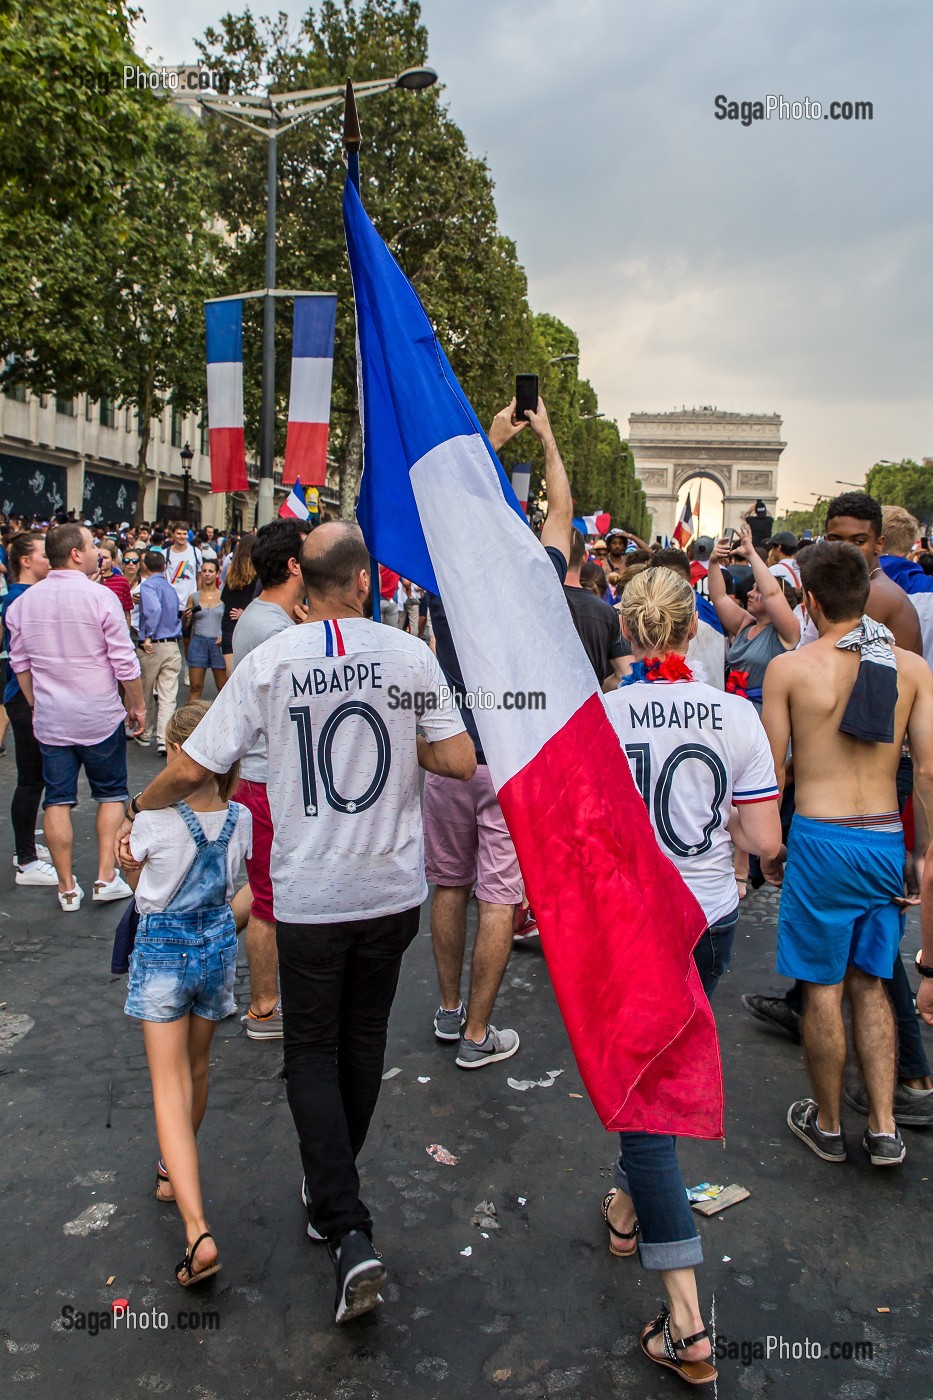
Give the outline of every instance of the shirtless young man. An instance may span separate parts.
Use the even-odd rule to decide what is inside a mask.
[[[865,558],[869,570],[870,592],[865,613],[892,631],[896,646],[922,656],[922,637],[918,615],[906,592],[884,573],[880,564],[881,555],[885,553],[881,506],[873,497],[864,492],[855,491],[842,494],[829,503],[824,537],[827,541],[852,543]]]
[[[805,983],[803,1041],[815,1097],[790,1105],[788,1127],[825,1161],[839,1162],[847,1156],[839,1112],[846,1052],[842,999],[847,992],[851,1001],[855,1049],[868,1093],[868,1126],[863,1143],[876,1167],[902,1163],[906,1152],[893,1117],[895,1074],[895,1032],[891,1008],[882,980],[892,974],[902,931],[902,916],[895,901],[902,897],[903,835],[897,813],[896,772],[905,734],[914,753],[916,793],[925,807],[933,798],[933,676],[921,657],[876,639],[869,654],[862,616],[870,591],[869,570],[861,553],[848,544],[824,541],[808,550],[800,564],[806,606],[820,633],[816,643],[775,658],[766,673],[762,719],[771,744],[778,780],[782,784],[789,742],[793,743],[797,808],[790,834],[778,929],[778,971]],[[855,631],[854,649],[839,647]]]

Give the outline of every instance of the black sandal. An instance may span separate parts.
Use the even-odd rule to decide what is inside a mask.
[[[157,1165],[157,1173],[156,1188],[154,1193],[156,1200],[165,1203],[174,1203],[176,1198],[162,1195],[159,1188],[164,1183],[170,1185],[170,1179],[163,1162],[160,1156]]]
[[[197,1284],[219,1272],[222,1266],[219,1261],[196,1273],[192,1272],[192,1267],[197,1249],[204,1240],[214,1238],[209,1231],[200,1235],[193,1245],[189,1245],[184,1258],[176,1267],[176,1280],[183,1287],[187,1287]],[[187,1277],[182,1277],[183,1272]]]
[[[615,1257],[633,1257],[637,1252],[637,1246],[627,1249],[618,1249],[613,1247],[613,1239],[628,1241],[635,1240],[639,1232],[637,1220],[631,1232],[620,1232],[610,1223],[608,1214],[610,1206],[619,1188],[614,1187],[605,1196],[601,1204],[601,1213],[610,1233],[609,1252]]]
[[[640,1336],[640,1347],[649,1360],[665,1368],[675,1371],[686,1383],[694,1386],[711,1384],[718,1379],[718,1371],[710,1361],[701,1360],[685,1361],[678,1358],[677,1351],[685,1349],[705,1339],[709,1341],[709,1334],[705,1328],[691,1336],[677,1340],[673,1339],[670,1330],[670,1312],[665,1304],[659,1316],[643,1329]],[[647,1343],[659,1335],[663,1336],[666,1356],[656,1356],[648,1348]]]

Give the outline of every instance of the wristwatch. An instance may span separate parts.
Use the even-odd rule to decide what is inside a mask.
[[[131,821],[137,816],[139,815],[141,810],[138,805],[138,800],[142,795],[142,790],[131,798],[128,815]]]
[[[933,966],[925,966],[921,960],[922,954],[922,949],[916,954],[915,965],[916,969],[920,976],[924,978],[933,978]]]

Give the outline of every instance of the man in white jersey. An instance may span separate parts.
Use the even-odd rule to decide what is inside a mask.
[[[399,629],[375,625],[365,614],[370,588],[369,555],[357,526],[335,521],[322,525],[305,540],[300,561],[310,606],[308,622],[275,635],[244,657],[177,760],[132,801],[134,811],[160,808],[182,799],[211,773],[226,771],[264,735],[269,749],[267,790],[274,831],[270,863],[283,1005],[285,1076],[304,1169],[302,1197],[308,1209],[310,1237],[327,1241],[337,1276],[336,1321],[346,1321],[377,1305],[386,1270],[372,1247],[372,1219],[360,1197],[356,1158],[364,1143],[381,1085],[388,1020],[404,952],[417,933],[420,906],[426,897],[418,768],[467,781],[476,769],[474,747],[445,689],[439,665],[429,649]],[[391,702],[400,692],[413,696],[411,708]]]

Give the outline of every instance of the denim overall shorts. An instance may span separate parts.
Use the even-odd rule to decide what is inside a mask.
[[[238,822],[239,804],[230,801],[227,816],[217,840],[208,841],[200,822],[184,801],[174,805],[195,842],[196,852],[192,864],[164,911],[142,916],[129,964],[129,979],[125,1014],[151,1022],[172,1022],[190,1013],[209,1020],[222,1020],[235,1009],[234,989],[237,939],[232,912],[226,899],[227,877],[227,846]]]

